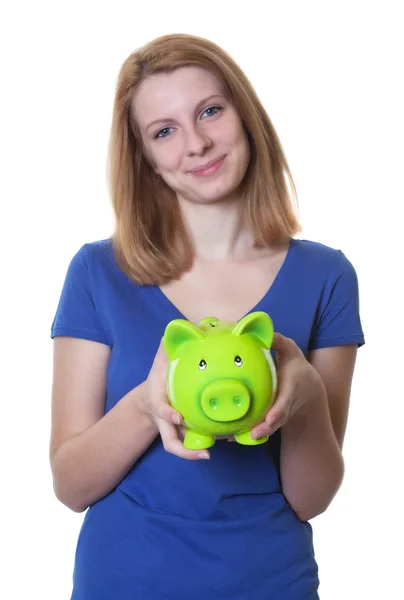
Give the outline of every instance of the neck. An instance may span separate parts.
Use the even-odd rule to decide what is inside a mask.
[[[205,204],[200,204],[180,201],[181,212],[195,251],[195,257],[196,261],[220,260],[224,261],[247,258],[252,253],[254,246],[254,241],[252,236],[245,225],[240,202],[230,202],[224,201]]]

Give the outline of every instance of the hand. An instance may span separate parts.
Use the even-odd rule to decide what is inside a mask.
[[[181,414],[177,411],[169,404],[166,391],[166,375],[168,363],[167,356],[162,341],[161,341],[150,371],[144,386],[143,403],[142,409],[157,427],[161,437],[164,449],[169,452],[179,457],[191,460],[210,458],[208,450],[189,450],[184,447],[182,441],[185,430],[181,427],[182,421]]]
[[[306,359],[303,353],[293,340],[278,333],[274,333],[272,347],[277,353],[278,390],[275,402],[267,414],[264,421],[253,428],[252,435],[254,439],[266,435],[271,435],[288,421],[297,411],[301,411],[310,406],[310,401],[320,393],[323,393],[324,389],[320,376],[314,368]]]

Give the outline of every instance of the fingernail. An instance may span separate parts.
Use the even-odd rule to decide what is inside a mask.
[[[259,436],[260,435],[256,432],[252,432],[251,434],[251,438],[254,440],[256,440]]]
[[[210,456],[207,452],[203,452],[198,454],[198,457],[202,459],[209,459],[210,457]]]
[[[180,416],[181,415],[174,415],[173,420],[174,423],[178,425],[180,425],[182,421],[182,420]]]

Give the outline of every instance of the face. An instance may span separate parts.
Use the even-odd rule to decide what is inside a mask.
[[[179,199],[199,203],[207,203],[235,196],[245,174],[250,156],[248,140],[239,115],[227,98],[222,83],[214,74],[202,68],[190,66],[181,68],[169,73],[162,73],[150,76],[142,82],[132,102],[132,116],[136,120],[149,159],[156,172],[176,193]]]

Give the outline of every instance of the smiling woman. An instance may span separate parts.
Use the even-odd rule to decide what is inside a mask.
[[[327,509],[343,478],[342,448],[357,348],[364,343],[359,313],[358,284],[354,268],[342,252],[312,241],[294,239],[299,227],[294,209],[295,191],[289,169],[274,127],[245,75],[229,56],[212,42],[192,36],[169,34],[131,53],[120,70],[115,98],[109,157],[110,192],[117,222],[112,238],[83,245],[71,261],[52,327],[54,342],[54,374],[52,402],[51,462],[56,496],[73,511],[87,511],[77,547],[72,600],[200,600],[226,598],[233,600],[318,600],[318,575],[309,520]],[[238,327],[244,316],[255,311],[270,314],[275,328],[272,349],[276,355],[277,399],[263,420],[238,433],[238,444],[219,434],[214,446],[202,451],[184,447],[182,417],[167,401],[167,358],[161,338],[173,318],[198,323],[210,315]],[[195,373],[204,370],[207,362],[196,359]],[[263,439],[255,446],[247,436]],[[189,349],[182,349],[192,363]],[[242,363],[237,353],[236,368]]]
[[[222,82],[212,73],[201,67],[187,66],[178,69],[171,73],[159,73],[149,76],[142,82],[134,95],[132,106],[133,119],[138,126],[146,152],[156,172],[176,195],[180,206],[186,202],[204,203],[224,200],[239,203],[239,187],[246,172],[250,157],[249,144],[245,129],[235,107],[226,95]],[[220,101],[220,105],[212,104]]]
[[[131,54],[124,63],[119,74],[110,143],[109,164],[110,191],[116,218],[114,248],[119,265],[133,280],[143,284],[162,284],[171,281],[191,266],[196,247],[187,226],[190,217],[183,214],[189,205],[183,200],[207,204],[221,200],[221,205],[236,205],[253,235],[254,245],[265,249],[269,244],[286,243],[300,228],[295,212],[296,196],[294,183],[275,128],[245,74],[225,51],[208,40],[185,35],[169,35],[157,39]],[[134,227],[134,219],[141,221],[142,227]]]

